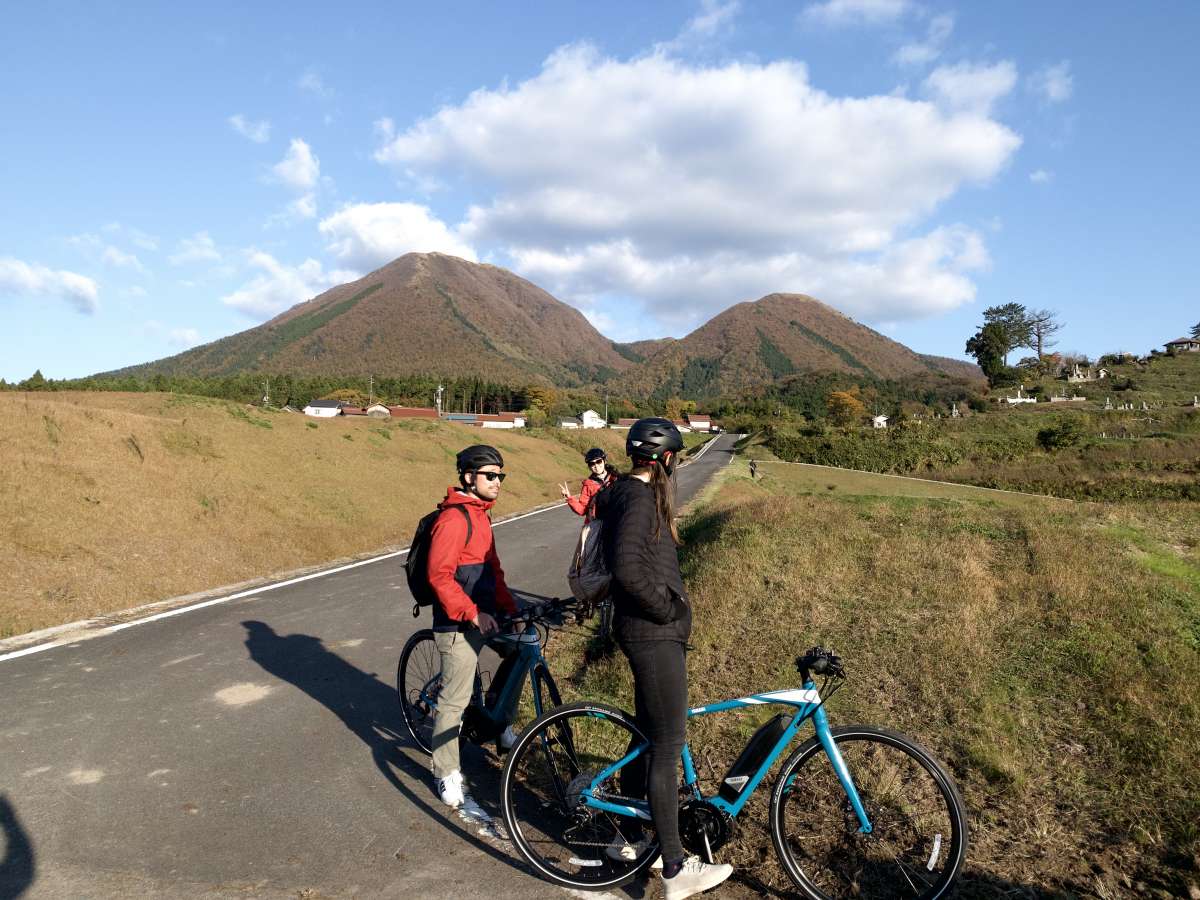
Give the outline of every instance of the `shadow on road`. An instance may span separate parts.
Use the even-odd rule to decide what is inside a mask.
[[[0,795],[0,829],[3,833],[4,841],[4,854],[0,861],[0,900],[14,900],[22,895],[32,884],[35,879],[36,868],[33,844],[18,819],[15,810],[5,795]]]
[[[430,768],[411,759],[400,749],[404,746],[415,747],[405,728],[394,688],[371,673],[364,672],[326,648],[320,638],[304,634],[279,635],[268,624],[258,621],[243,621],[247,634],[245,643],[251,658],[269,673],[292,684],[334,713],[370,750],[374,763],[387,780],[420,811],[478,849],[522,872],[528,871],[517,859],[483,840],[447,816],[441,804],[433,805]],[[493,766],[486,769],[487,780],[471,779],[494,797],[498,794],[498,780]],[[401,774],[420,783],[419,794],[401,779]],[[476,798],[482,801],[487,795],[477,791]]]

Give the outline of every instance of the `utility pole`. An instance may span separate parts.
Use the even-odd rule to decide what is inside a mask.
[[[264,407],[269,406],[270,399],[269,392],[269,376],[266,375],[264,383],[264,395],[262,401]]]
[[[609,396],[606,392],[605,397],[605,409],[604,418],[607,427],[608,421],[608,406]]]
[[[443,385],[439,384],[436,390],[435,399],[437,411],[439,418],[442,414],[442,401],[444,390]]]
[[[368,406],[373,406],[373,374],[369,378],[369,401]]]

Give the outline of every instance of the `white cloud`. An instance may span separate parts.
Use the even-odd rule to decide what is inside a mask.
[[[202,343],[201,335],[197,329],[190,327],[170,327],[157,320],[148,320],[143,323],[142,330],[145,335],[173,346],[185,349]]]
[[[96,234],[85,233],[68,238],[69,243],[82,249],[87,258],[118,268],[129,268],[141,273],[145,273],[145,268],[136,256],[108,243]],[[111,223],[101,229],[108,233],[115,233],[120,229],[113,227],[116,223]]]
[[[298,87],[324,100],[330,99],[334,96],[335,92],[325,84],[320,74],[310,67],[301,76],[296,83]]]
[[[966,184],[987,182],[1009,162],[1021,139],[998,121],[902,97],[835,98],[809,85],[805,66],[794,62],[696,67],[658,53],[626,62],[603,58],[587,46],[557,50],[537,76],[515,86],[476,91],[459,106],[447,106],[382,144],[375,157],[412,178],[469,178],[490,188],[491,197],[470,208],[456,233],[462,241],[506,253],[520,272],[584,307],[602,296],[642,297],[662,320],[698,322],[757,290],[831,291],[821,299],[868,316],[874,308],[896,320],[954,306],[969,299],[965,245],[982,242],[959,237],[956,251],[944,231],[913,237],[937,206]],[[923,256],[927,292],[885,290],[871,301],[876,272],[912,271],[907,259],[919,247],[951,248]]]
[[[229,117],[228,123],[237,133],[256,143],[266,143],[269,139],[271,126],[268,120],[253,121],[248,119],[240,113]]]
[[[1011,61],[1002,61],[993,65],[964,63],[936,68],[925,80],[923,86],[926,95],[951,112],[964,112],[981,116],[988,116],[996,102],[1011,92],[1017,81],[1017,68]]]
[[[320,262],[310,258],[294,267],[281,263],[268,253],[252,249],[247,252],[248,264],[261,272],[240,288],[222,298],[222,302],[257,320],[266,320],[298,303],[311,298],[333,286],[357,279],[360,275],[355,271],[342,270],[324,271]]]
[[[144,272],[145,268],[135,254],[127,253],[111,245],[105,247],[102,256],[103,261],[108,264],[116,267],[133,269],[139,272]]]
[[[1073,78],[1068,60],[1054,65],[1046,67],[1030,76],[1028,80],[1028,85],[1030,89],[1042,96],[1045,101],[1052,103],[1064,102],[1073,95]]]
[[[131,243],[140,249],[150,251],[157,251],[159,246],[159,239],[155,236],[144,232],[136,228],[127,227],[114,220],[103,226],[101,230],[109,234],[126,235]]]
[[[894,55],[892,60],[901,65],[918,66],[928,64],[941,55],[945,44],[953,31],[955,22],[953,14],[936,15],[930,19],[925,39],[923,41],[904,44]]]
[[[66,270],[53,270],[40,264],[31,264],[9,257],[0,257],[0,295],[19,296],[54,296],[66,300],[80,313],[94,314],[98,307],[98,287],[94,279]]]
[[[288,207],[288,212],[290,216],[300,219],[311,219],[316,217],[317,209],[315,194],[309,193],[294,200]]]
[[[1037,184],[1044,184],[1050,182],[1053,177],[1053,173],[1043,169],[1038,169],[1029,174],[1030,181]]]
[[[740,0],[701,0],[701,11],[690,20],[672,41],[656,45],[656,52],[677,52],[708,43],[730,27],[741,7]]]
[[[472,246],[453,230],[433,215],[427,207],[412,203],[390,202],[348,206],[320,222],[318,228],[328,241],[327,248],[339,262],[358,269],[368,270],[379,267],[408,252],[441,252],[474,261],[478,258]]]
[[[826,0],[826,2],[812,4],[806,7],[801,15],[804,20],[830,27],[841,27],[857,25],[879,25],[896,21],[914,8],[914,4],[909,0]]]
[[[199,331],[194,328],[174,328],[169,331],[167,337],[168,342],[176,346],[187,348],[200,344],[202,341]]]
[[[168,261],[173,265],[181,265],[190,263],[220,260],[222,257],[213,240],[206,231],[201,231],[188,238],[178,241],[176,252],[168,257]]]
[[[317,185],[320,175],[320,163],[307,143],[301,139],[292,139],[287,152],[282,160],[274,166],[272,170],[277,180],[291,188],[300,191],[310,191]]]

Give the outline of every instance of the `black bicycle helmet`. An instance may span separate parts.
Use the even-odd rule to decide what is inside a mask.
[[[589,465],[598,460],[606,460],[607,456],[604,450],[600,448],[594,447],[585,452],[584,457],[585,462]]]
[[[484,466],[491,465],[504,466],[503,457],[497,449],[488,445],[472,445],[460,451],[456,456],[457,469],[459,473],[475,471]]]
[[[640,419],[631,426],[626,440],[626,453],[631,457],[638,457],[661,462],[662,454],[668,451],[678,452],[684,448],[683,437],[675,424],[666,419],[654,417]]]

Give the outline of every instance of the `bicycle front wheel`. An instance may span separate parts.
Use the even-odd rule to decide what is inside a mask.
[[[441,670],[441,658],[431,629],[421,629],[411,636],[402,651],[397,668],[397,692],[405,723],[415,743],[427,755],[432,755],[432,737],[438,698],[442,687]]]
[[[584,804],[581,795],[601,773],[624,758],[630,751],[648,743],[629,715],[605,704],[583,702],[548,710],[527,728],[509,754],[501,780],[501,801],[508,831],[518,852],[541,876],[565,887],[595,891],[624,884],[649,866],[660,851],[650,823],[628,815],[592,809]],[[615,804],[629,801],[622,786],[619,772],[600,784],[598,796]]]
[[[864,726],[832,728],[833,737],[862,801],[873,829],[869,834],[859,833],[860,823],[820,743],[813,737],[786,760],[771,799],[770,820],[773,843],[785,870],[804,895],[815,900],[890,898],[898,897],[934,900],[947,894],[965,859],[968,836],[965,809],[952,779],[929,752],[901,734]]]

